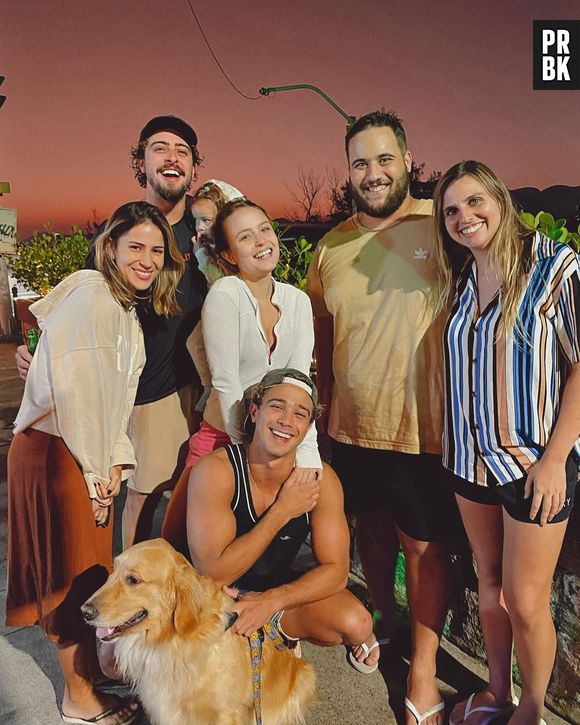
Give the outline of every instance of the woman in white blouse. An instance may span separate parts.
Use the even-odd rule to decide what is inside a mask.
[[[244,390],[260,380],[269,369],[292,367],[309,375],[314,339],[312,312],[309,299],[305,293],[292,286],[274,280],[272,274],[279,260],[278,239],[268,215],[260,206],[247,199],[238,199],[226,204],[216,218],[213,234],[216,251],[231,268],[232,274],[216,281],[209,291],[202,312],[204,342],[212,380],[212,389],[204,413],[204,419],[189,448],[197,452],[197,458],[228,442],[239,443],[245,440],[244,421],[245,417]],[[162,533],[177,548],[186,552],[185,516],[188,474],[186,470],[173,493],[167,512]],[[316,432],[313,426],[297,452],[294,475],[298,481],[309,480],[317,476],[322,467],[316,440]]]
[[[112,566],[112,518],[114,497],[119,493],[121,482],[137,464],[126,430],[145,357],[142,332],[135,312],[137,298],[153,306],[158,313],[168,316],[177,312],[176,289],[184,264],[163,213],[147,202],[133,202],[116,209],[95,244],[97,269],[74,272],[31,308],[43,333],[32,360],[8,458],[8,502],[9,514],[7,624],[13,626],[40,625],[55,644],[64,679],[62,720],[71,723],[99,721],[99,725],[118,725],[132,722],[139,714],[138,704],[95,690],[94,683],[99,676],[93,630],[83,622],[79,606],[105,581]]]

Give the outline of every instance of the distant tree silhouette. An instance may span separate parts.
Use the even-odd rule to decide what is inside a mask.
[[[413,160],[410,175],[410,193],[414,198],[427,199],[432,199],[436,185],[441,175],[441,171],[435,171],[430,173],[427,179],[423,179],[425,168],[425,162],[417,163]]]
[[[323,215],[321,211],[320,204],[324,195],[325,181],[324,176],[311,169],[306,169],[300,164],[297,170],[297,179],[293,188],[286,186],[295,204],[295,208],[300,216],[298,216],[291,211],[286,211],[287,215],[292,218],[306,222],[315,222],[322,221]]]
[[[341,174],[336,168],[328,169],[326,170],[327,190],[327,197],[329,204],[329,208],[327,221],[336,224],[352,215],[353,211],[353,199],[348,179],[341,178]]]
[[[104,221],[97,212],[96,208],[92,208],[92,219],[87,220],[82,227],[82,231],[89,239],[93,239],[102,229],[104,225]]]

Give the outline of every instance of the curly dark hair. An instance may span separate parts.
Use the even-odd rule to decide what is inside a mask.
[[[134,175],[141,187],[145,188],[147,184],[146,174],[141,170],[141,163],[144,159],[145,149],[148,143],[149,139],[146,139],[138,143],[130,148],[131,165]],[[194,168],[198,167],[203,163],[203,158],[199,152],[197,146],[190,146]]]

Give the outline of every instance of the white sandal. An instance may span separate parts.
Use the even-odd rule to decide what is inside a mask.
[[[489,713],[489,716],[480,721],[480,725],[488,725],[498,718],[511,712],[519,704],[519,700],[516,695],[511,702],[500,707],[488,706],[479,706],[472,709],[472,702],[477,693],[472,693],[468,698],[465,709],[463,719],[460,723],[465,723],[469,717],[475,713]],[[450,725],[454,725],[453,724],[450,718]]]
[[[445,703],[442,701],[438,703],[427,711],[422,714],[421,715],[411,701],[407,698],[405,698],[405,706],[411,713],[416,719],[417,725],[421,725],[424,721],[433,715],[445,709]]]
[[[354,654],[352,647],[348,647],[348,661],[351,666],[358,671],[364,674],[370,674],[376,671],[379,665],[379,660],[373,665],[367,665],[362,661],[357,660]],[[365,643],[358,645],[362,648],[365,655],[365,659],[367,659],[371,652],[377,647],[389,645],[391,641],[390,638],[377,639],[373,644],[369,646]]]
[[[434,715],[442,710],[445,710],[445,704],[442,700],[435,705],[429,710],[428,710],[422,714],[416,708],[408,697],[405,697],[405,706],[417,722],[417,725],[419,725],[433,715]]]

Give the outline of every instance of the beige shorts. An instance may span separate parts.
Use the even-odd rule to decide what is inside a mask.
[[[133,444],[137,463],[137,469],[127,482],[128,487],[142,494],[149,494],[157,490],[161,491],[173,488],[182,472],[187,454],[189,437],[193,431],[194,417],[194,407],[200,390],[195,386],[189,385],[160,400],[150,403],[135,406],[129,423],[128,434]]]

